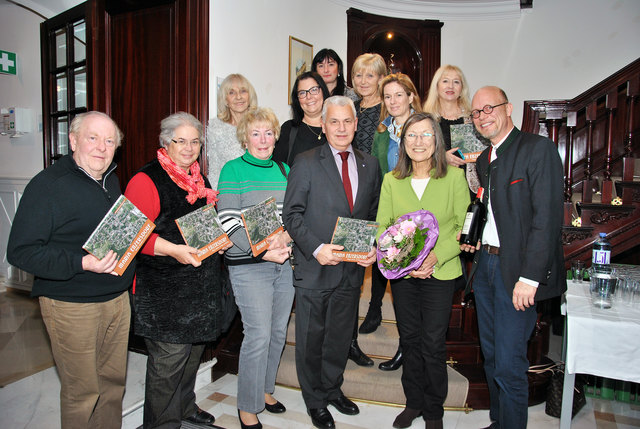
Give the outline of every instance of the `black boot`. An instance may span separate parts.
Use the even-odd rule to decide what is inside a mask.
[[[402,350],[400,346],[399,346],[396,353],[392,359],[379,364],[379,369],[385,371],[394,371],[400,368],[402,364]]]
[[[352,339],[349,350],[348,358],[355,362],[358,366],[373,366],[373,362],[359,347],[356,339]]]
[[[376,307],[370,304],[370,306],[365,318],[359,329],[359,333],[364,334],[368,334],[374,332],[378,327],[381,323],[382,318],[381,313],[380,307]]]

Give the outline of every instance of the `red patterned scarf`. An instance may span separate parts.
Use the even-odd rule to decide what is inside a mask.
[[[207,197],[207,204],[218,202],[217,196],[218,192],[212,189],[206,188],[204,183],[204,179],[201,174],[199,164],[196,160],[189,168],[190,174],[188,174],[174,163],[169,156],[165,148],[160,148],[157,152],[157,156],[159,163],[172,180],[175,183],[182,189],[188,192],[186,199],[190,204],[194,204],[198,199]]]

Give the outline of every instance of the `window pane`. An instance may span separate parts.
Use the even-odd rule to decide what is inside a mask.
[[[78,22],[74,23],[73,27],[74,45],[74,61],[78,62],[86,59],[86,28],[85,21],[83,20]]]
[[[56,83],[57,83],[56,87],[57,111],[63,111],[67,110],[67,82],[66,73],[61,73],[56,76]]]
[[[56,143],[55,141],[56,149],[56,153],[54,154],[64,155],[68,154],[68,130],[67,117],[61,117],[57,119],[56,124],[57,131],[56,136]]]
[[[86,91],[86,67],[75,69],[74,75],[75,99],[75,108],[86,107],[87,102]]]
[[[66,55],[67,46],[66,45],[66,27],[55,31],[55,50],[54,50],[56,57],[56,67],[60,67],[65,66],[67,62]]]

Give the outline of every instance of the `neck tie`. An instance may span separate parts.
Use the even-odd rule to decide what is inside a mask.
[[[342,177],[343,185],[347,198],[351,213],[353,210],[353,201],[351,184],[349,176],[348,160],[349,152],[338,152],[342,159]]]

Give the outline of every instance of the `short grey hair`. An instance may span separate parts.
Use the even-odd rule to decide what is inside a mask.
[[[349,98],[345,96],[341,96],[337,95],[338,96],[332,96],[326,99],[324,102],[322,110],[322,121],[325,122],[326,120],[326,116],[329,105],[338,106],[350,106],[353,114],[354,119],[357,118],[356,110],[353,101]]]
[[[196,129],[198,133],[198,137],[200,141],[203,141],[203,125],[197,118],[190,114],[185,112],[179,112],[172,114],[162,120],[160,126],[160,133],[159,138],[160,146],[166,148],[174,137],[175,131],[178,128],[182,126],[190,126]]]
[[[69,129],[69,135],[73,134],[77,136],[79,133],[83,123],[86,118],[90,116],[98,116],[109,120],[113,125],[115,129],[116,133],[116,147],[120,146],[124,136],[122,132],[114,120],[110,116],[105,113],[97,111],[89,111],[76,115],[71,122]]]

